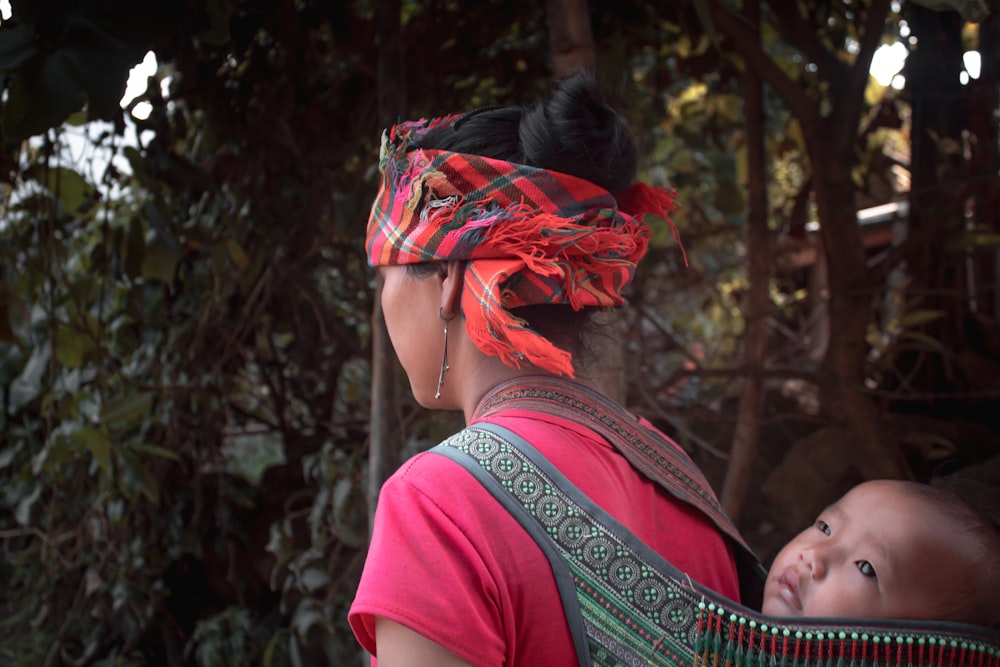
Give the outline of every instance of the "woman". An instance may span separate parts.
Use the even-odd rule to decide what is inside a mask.
[[[623,304],[622,294],[648,244],[647,213],[668,220],[673,194],[634,182],[637,154],[623,119],[605,102],[592,76],[578,75],[559,82],[549,99],[530,108],[505,107],[396,126],[382,141],[383,182],[368,225],[368,259],[383,275],[382,305],[388,331],[417,401],[429,409],[462,410],[469,425],[491,424],[492,431],[467,429],[442,448],[413,457],[385,484],[380,495],[370,550],[350,618],[356,636],[382,665],[575,665],[604,650],[599,636],[613,623],[631,623],[634,651],[655,650],[663,640],[618,607],[648,605],[644,618],[658,618],[663,600],[655,583],[608,591],[623,598],[613,606],[596,587],[613,574],[626,583],[644,578],[650,568],[625,560],[626,542],[645,554],[643,564],[663,557],[692,579],[736,601],[740,595],[734,552],[746,549],[719,509],[705,480],[675,444],[601,395],[588,377],[588,321],[594,311]],[[579,507],[588,507],[635,537],[607,538],[602,530],[581,522]],[[504,502],[506,488],[543,521],[536,530]],[[471,459],[477,454],[531,450],[534,459]],[[581,493],[569,511],[555,479]],[[570,540],[563,552],[546,542],[546,532]],[[483,470],[496,470],[496,482],[482,478]],[[558,553],[581,561],[566,567]],[[545,478],[527,475],[545,469]]]

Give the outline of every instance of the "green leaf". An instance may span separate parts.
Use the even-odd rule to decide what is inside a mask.
[[[262,667],[272,667],[275,652],[281,639],[287,634],[287,629],[281,628],[274,633],[268,642],[262,655]]]
[[[45,169],[34,167],[28,173],[36,180],[42,183],[51,193],[57,197],[64,211],[72,214],[78,211],[84,203],[93,199],[96,191],[94,187],[87,183],[83,176],[74,170],[64,167],[56,167]]]
[[[715,194],[714,203],[715,207],[720,213],[727,214],[739,214],[745,210],[746,203],[743,191],[736,183],[730,180],[720,180],[717,184]]]
[[[289,633],[289,658],[293,666],[294,667],[304,667],[304,663],[302,658],[298,640],[294,633]]]
[[[926,309],[924,310],[916,310],[905,313],[898,321],[899,328],[904,329],[914,328],[924,324],[944,318],[946,315],[945,311]]]
[[[13,445],[0,449],[0,470],[10,465],[18,451],[18,446]]]
[[[304,570],[298,577],[299,583],[302,589],[309,593],[313,593],[325,586],[329,583],[330,579],[328,574],[320,568],[311,567]]]
[[[112,442],[105,431],[96,427],[90,426],[85,426],[73,433],[73,438],[81,445],[85,447],[89,451],[106,475],[112,474],[112,461],[111,456],[112,446]]]
[[[294,612],[291,625],[294,630],[297,637],[304,639],[308,637],[309,630],[315,625],[323,623],[325,619],[324,614],[316,608],[316,604],[314,600],[307,598],[301,601]]]
[[[361,547],[364,543],[366,537],[349,523],[351,509],[356,509],[357,504],[350,501],[356,499],[354,486],[350,479],[343,478],[336,481],[332,502],[332,516],[334,520],[334,532],[341,541],[353,547]]]
[[[100,418],[101,423],[107,425],[117,425],[121,427],[127,427],[134,424],[147,414],[152,404],[154,396],[153,392],[141,392],[133,394],[127,394],[111,401],[102,407]]]
[[[240,244],[233,240],[225,240],[225,246],[229,257],[238,268],[242,271],[250,264],[247,256]]]
[[[126,232],[123,237],[119,252],[123,262],[125,273],[130,277],[138,277],[142,275],[142,267],[146,252],[146,246],[144,236],[144,226],[139,218],[133,217],[128,223]]]
[[[953,10],[958,12],[966,21],[975,23],[983,20],[989,13],[989,9],[983,0],[910,0],[915,3],[936,11],[942,11]]]
[[[130,69],[143,59],[144,50],[128,44],[107,32],[94,21],[77,16],[71,21],[64,45],[65,56],[75,69],[75,80],[87,95],[89,116],[96,119],[113,120],[121,113],[119,103],[125,89]]]
[[[279,433],[267,431],[234,434],[225,438],[223,445],[223,451],[226,457],[226,472],[244,477],[253,484],[257,485],[265,471],[271,467],[284,464],[286,461],[283,441]]]
[[[11,413],[15,413],[21,408],[27,405],[38,397],[42,390],[42,379],[48,367],[50,356],[50,347],[44,343],[34,349],[21,372],[11,383],[9,389],[8,402]]]
[[[711,102],[711,107],[717,115],[734,124],[742,118],[744,111],[744,101],[742,97],[734,94],[719,94],[712,97]]]
[[[146,466],[140,462],[136,462],[133,467],[134,471],[139,482],[139,491],[154,505],[158,504],[159,493],[158,482]]]
[[[978,249],[982,249],[995,248],[1000,245],[1000,233],[994,233],[982,231],[975,231],[965,234],[962,240],[962,247],[970,247]]]
[[[87,105],[88,117],[94,119],[115,120],[122,114],[119,105],[130,69],[143,57],[140,49],[113,36],[78,12],[67,15],[55,41],[43,52],[38,51],[27,24],[28,33],[12,30],[13,37],[0,42],[0,58],[4,59],[4,71],[9,74],[8,101],[3,107],[3,122],[5,138],[12,142],[17,142],[57,126]]]
[[[159,493],[158,482],[149,470],[132,452],[127,450],[121,453],[124,466],[121,482],[124,486],[124,490],[127,495],[132,495],[136,490],[154,504],[158,504]]]
[[[929,351],[944,355],[948,355],[948,351],[942,343],[938,340],[921,332],[911,331],[905,331],[900,335],[900,339],[909,339],[916,342],[914,349]]]
[[[282,567],[294,554],[295,545],[292,534],[293,530],[290,522],[287,518],[281,522],[274,522],[270,525],[268,542],[264,550],[273,555],[275,562],[271,576],[271,585],[277,590],[279,583],[276,579]]]
[[[23,308],[13,291],[7,287],[6,283],[0,282],[0,342],[14,344],[17,340],[11,324],[11,311],[16,307]]]
[[[72,114],[65,120],[65,124],[76,127],[84,125],[89,121],[88,115],[85,110],[81,110]]]
[[[83,333],[67,327],[61,327],[56,331],[55,340],[55,347],[56,357],[60,364],[70,368],[77,368],[83,365],[86,354],[93,349],[93,341]]]
[[[72,71],[67,65],[62,54],[58,52],[48,57],[40,58],[27,63],[25,67],[11,74],[8,85],[8,101],[3,107],[2,121],[6,140],[18,142],[59,125],[72,113],[81,110],[87,98],[74,80]]]
[[[154,177],[150,175],[149,162],[140,150],[133,146],[125,146],[122,151],[123,156],[128,160],[133,175],[139,182],[144,184],[152,181]]]
[[[96,190],[77,171],[63,167],[48,170],[48,187],[58,198],[65,212],[74,213],[80,210],[86,202],[93,199]]]
[[[234,11],[233,3],[228,0],[208,0],[205,10],[210,22],[210,27],[197,35],[197,40],[201,43],[213,46],[221,46],[227,43],[230,38],[230,21]]]
[[[32,491],[18,501],[14,512],[15,520],[20,524],[25,526],[29,524],[31,519],[31,510],[36,501],[40,498],[43,490],[43,485],[34,480]]]
[[[688,174],[698,172],[700,165],[700,161],[695,152],[690,149],[682,148],[674,153],[670,158],[668,167],[669,171],[675,174]]]
[[[138,443],[131,446],[134,450],[155,456],[169,459],[179,463],[182,459],[173,451],[163,447],[147,443]]]
[[[38,55],[39,51],[32,27],[28,24],[22,24],[0,31],[0,72],[10,72],[16,70]]]
[[[711,16],[711,11],[705,0],[694,0],[693,5],[697,15],[705,32],[711,40],[716,49],[721,49],[719,42],[719,37]]]
[[[142,262],[141,272],[143,277],[149,280],[156,280],[172,286],[176,268],[181,256],[180,252],[172,249],[166,244],[158,240],[147,246]]]

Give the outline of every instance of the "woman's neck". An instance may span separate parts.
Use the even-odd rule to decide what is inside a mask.
[[[490,369],[489,373],[480,373],[475,375],[475,381],[469,383],[466,388],[462,407],[466,424],[470,423],[476,415],[477,410],[486,396],[502,385],[517,380],[530,383],[532,378],[539,379],[557,379],[585,386],[595,391],[603,393],[600,387],[587,378],[579,376],[574,379],[563,377],[542,369],[531,367],[520,369],[514,369],[501,364],[499,360],[495,360],[502,368]]]
[[[462,396],[462,408],[466,425],[473,419],[476,409],[484,397],[496,387],[509,381],[524,377],[537,376],[555,377],[552,373],[532,367],[521,369],[516,369],[506,366],[498,358],[484,357],[482,365],[473,373],[469,374]]]

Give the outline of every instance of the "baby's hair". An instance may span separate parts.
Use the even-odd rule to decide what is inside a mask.
[[[976,537],[979,545],[978,553],[974,557],[974,569],[957,582],[953,604],[947,619],[1000,629],[1000,517],[981,508],[966,499],[957,491],[915,482],[904,482],[906,489],[914,495],[925,500],[963,530]]]

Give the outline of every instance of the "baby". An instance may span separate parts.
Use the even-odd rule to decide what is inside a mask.
[[[775,558],[766,580],[762,612],[781,617],[871,617],[959,621],[990,627],[1000,626],[1000,532],[958,497],[936,487],[910,482],[879,480],[860,484],[820,514],[816,522],[785,545]]]

